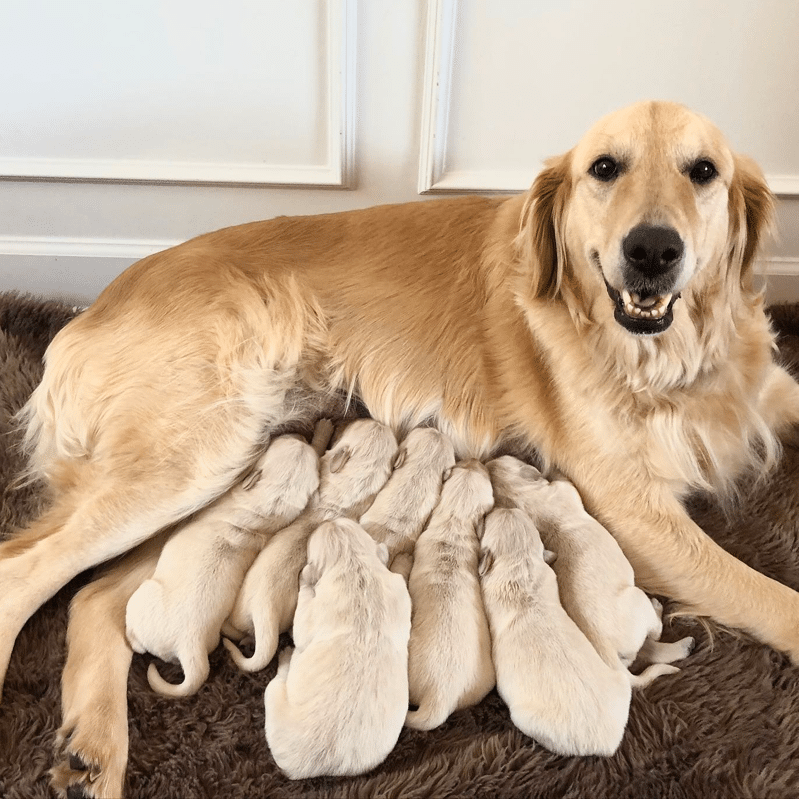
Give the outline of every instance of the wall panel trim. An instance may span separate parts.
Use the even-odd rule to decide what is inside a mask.
[[[327,149],[327,163],[323,165],[274,165],[259,163],[225,163],[140,160],[136,159],[0,158],[0,180],[84,181],[130,183],[159,183],[250,186],[255,185],[351,188],[354,180],[356,17],[356,0],[327,0],[327,98],[326,119],[328,132]]]

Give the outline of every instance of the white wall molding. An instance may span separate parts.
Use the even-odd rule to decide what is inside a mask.
[[[54,258],[64,257],[95,258],[130,261],[135,261],[181,243],[177,241],[157,240],[118,240],[74,237],[68,238],[44,237],[0,236],[0,256],[30,256]]]
[[[421,195],[439,190],[439,183],[445,171],[446,144],[456,17],[455,0],[428,0],[428,8],[424,66],[422,123],[418,180],[418,191]]]
[[[295,186],[351,188],[354,181],[355,116],[356,0],[327,0],[326,41],[327,54],[326,85],[327,164],[321,165],[296,164],[292,165],[253,163],[220,163],[177,161],[154,161],[135,159],[24,158],[9,157],[0,158],[0,180],[86,181],[128,183],[152,183]]]

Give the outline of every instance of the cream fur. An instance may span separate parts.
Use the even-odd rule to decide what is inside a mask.
[[[516,727],[548,749],[560,755],[611,755],[618,749],[627,723],[632,686],[645,686],[660,675],[679,671],[663,664],[649,666],[640,676],[632,676],[618,658],[610,665],[604,661],[561,604],[559,597],[560,581],[544,559],[544,547],[533,522],[519,509],[497,508],[487,516],[483,536],[480,568],[482,596],[489,622],[498,693],[507,704]],[[596,570],[605,577],[602,563]]]
[[[323,523],[308,540],[308,563],[302,573],[293,630],[294,648],[281,652],[277,674],[265,690],[265,732],[272,755],[279,767],[293,780],[323,775],[351,775],[363,773],[382,762],[397,743],[408,707],[407,651],[410,627],[411,604],[404,580],[386,569],[386,544],[378,544],[355,522],[346,518]]]
[[[754,571],[717,546],[687,516],[680,499],[695,485],[729,490],[737,473],[775,459],[778,433],[798,425],[798,384],[772,361],[772,332],[753,282],[753,258],[771,217],[772,199],[762,175],[751,161],[733,154],[719,131],[704,118],[675,103],[647,101],[601,119],[572,150],[548,163],[526,196],[447,199],[308,217],[282,218],[222,229],[142,260],[120,275],[88,310],[60,331],[47,351],[44,378],[24,411],[33,474],[47,478],[54,502],[40,518],[0,547],[0,682],[19,631],[33,612],[78,572],[122,553],[215,500],[251,466],[269,431],[291,420],[315,419],[314,399],[338,390],[357,393],[373,416],[401,433],[428,421],[452,439],[458,456],[485,457],[511,439],[535,450],[577,486],[587,510],[615,536],[644,589],[676,599],[694,613],[712,616],[798,659],[798,593]],[[604,281],[619,282],[621,241],[628,227],[643,221],[670,225],[686,244],[671,327],[656,336],[636,336],[617,323]],[[599,186],[589,168],[604,153],[623,158],[625,168],[616,180]],[[719,173],[708,186],[692,183],[688,170],[699,158],[713,160]]]
[[[163,549],[154,574],[135,591],[127,605],[126,622],[127,637],[135,652],[152,654],[165,661],[176,661],[183,668],[184,680],[178,685],[163,680],[154,663],[149,666],[148,679],[153,689],[168,696],[181,697],[196,693],[209,674],[208,654],[219,644],[221,626],[231,612],[246,571],[271,536],[298,517],[319,485],[319,460],[312,446],[297,436],[282,436],[273,441],[245,480],[174,533]]]
[[[642,590],[634,585],[634,571],[614,538],[586,512],[575,487],[566,480],[546,481],[538,470],[509,455],[488,463],[496,502],[508,507],[519,507],[533,521],[548,549],[557,554],[552,566],[557,577],[560,600],[565,610],[594,647],[605,663],[611,667],[630,666],[648,638],[657,642],[662,632],[661,615]],[[690,652],[694,642],[689,637],[682,642],[684,658]]]
[[[419,707],[406,716],[406,726],[427,731],[439,726],[456,710],[478,703],[494,687],[495,677],[492,663],[490,637],[477,576],[479,543],[478,532],[484,516],[492,507],[492,488],[485,468],[479,461],[468,461],[455,466],[443,486],[440,499],[427,526],[417,541],[408,587],[412,604],[412,621],[408,662],[410,703]]]
[[[359,517],[372,502],[389,477],[397,449],[397,440],[388,428],[372,420],[358,420],[349,424],[333,447],[321,459],[319,486],[308,507],[293,523],[278,533],[257,556],[245,576],[229,617],[223,627],[223,634],[236,640],[248,635],[256,640],[253,656],[247,657],[227,638],[222,641],[240,668],[249,672],[263,669],[271,660],[277,648],[279,635],[290,628],[295,612],[298,594],[298,576],[306,561],[308,538],[321,523],[339,517]]]
[[[376,541],[385,543],[388,547],[390,568],[408,579],[410,572],[410,560],[398,559],[398,555],[412,555],[415,543],[439,499],[444,475],[455,463],[453,447],[447,437],[432,428],[416,428],[409,433],[403,441],[394,464],[394,470],[386,485],[378,494],[373,503],[360,520],[360,524]]]

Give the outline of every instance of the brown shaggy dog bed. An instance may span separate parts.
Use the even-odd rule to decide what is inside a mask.
[[[275,662],[257,675],[242,675],[220,648],[212,655],[212,676],[195,697],[175,702],[153,694],[146,681],[147,659],[135,655],[129,681],[130,750],[125,792],[132,797],[713,797],[798,797],[798,671],[783,657],[768,648],[713,626],[708,630],[693,620],[676,620],[665,628],[665,640],[694,635],[698,646],[677,675],[664,677],[634,695],[628,728],[619,751],[611,758],[556,757],[515,729],[501,700],[494,691],[477,707],[454,714],[441,728],[427,734],[404,730],[395,749],[380,767],[361,777],[290,782],[280,774],[270,756],[263,732],[263,691],[276,670]],[[64,588],[29,621],[16,642],[0,707],[0,795],[7,797],[52,797],[49,775],[55,733],[60,723],[60,676],[64,661],[65,633],[69,598],[92,577],[86,573]],[[9,421],[38,382],[45,345],[76,310],[53,302],[0,293],[0,532],[12,531],[39,511],[42,499],[36,487],[15,491],[8,485],[23,463],[16,448],[19,437]],[[696,497],[689,503],[694,517],[720,544],[757,569],[796,588],[798,511],[797,440],[785,443],[784,459],[763,485],[743,480],[741,502],[726,515],[710,497]],[[797,370],[797,305],[772,309],[780,336],[780,358]]]

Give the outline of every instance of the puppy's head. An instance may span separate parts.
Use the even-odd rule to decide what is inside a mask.
[[[402,442],[394,463],[394,469],[398,469],[408,463],[410,470],[417,470],[421,467],[430,466],[440,469],[443,475],[455,462],[454,448],[448,437],[434,428],[419,427],[412,429]]]
[[[484,528],[481,538],[481,552],[479,564],[479,576],[484,577],[498,564],[508,564],[522,566],[523,562],[529,563],[535,560],[550,563],[554,560],[553,554],[545,549],[537,529],[532,520],[523,511],[513,508],[495,508],[486,516]]]
[[[763,177],[753,163],[732,153],[719,130],[703,117],[675,103],[650,101],[637,104],[608,115],[593,126],[573,150],[549,162],[532,187],[523,214],[519,241],[521,258],[530,262],[533,295],[555,297],[563,292],[579,303],[587,316],[599,314],[614,321],[631,334],[647,336],[665,333],[673,323],[673,307],[688,290],[699,296],[712,287],[722,286],[728,291],[750,290],[751,266],[758,242],[771,217],[772,199]]]
[[[353,558],[364,559],[374,557],[380,561],[382,554],[384,566],[388,558],[388,553],[382,553],[379,547],[364,529],[353,520],[346,518],[339,518],[321,524],[309,538],[307,547],[308,583],[313,584],[330,569],[337,566],[346,569]]]
[[[442,492],[440,503],[445,505],[452,511],[467,517],[482,517],[491,509],[494,499],[492,486],[486,466],[476,459],[470,459],[456,464],[445,472],[445,481]]]
[[[540,471],[534,467],[510,455],[506,455],[488,462],[486,466],[490,476],[495,498],[495,505],[503,507],[516,507],[515,496],[523,486],[539,482],[544,485],[546,482]]]
[[[323,458],[323,470],[331,474],[336,474],[348,471],[365,471],[375,468],[390,468],[392,460],[397,450],[397,442],[392,430],[372,419],[359,419],[347,424],[332,447]]]

